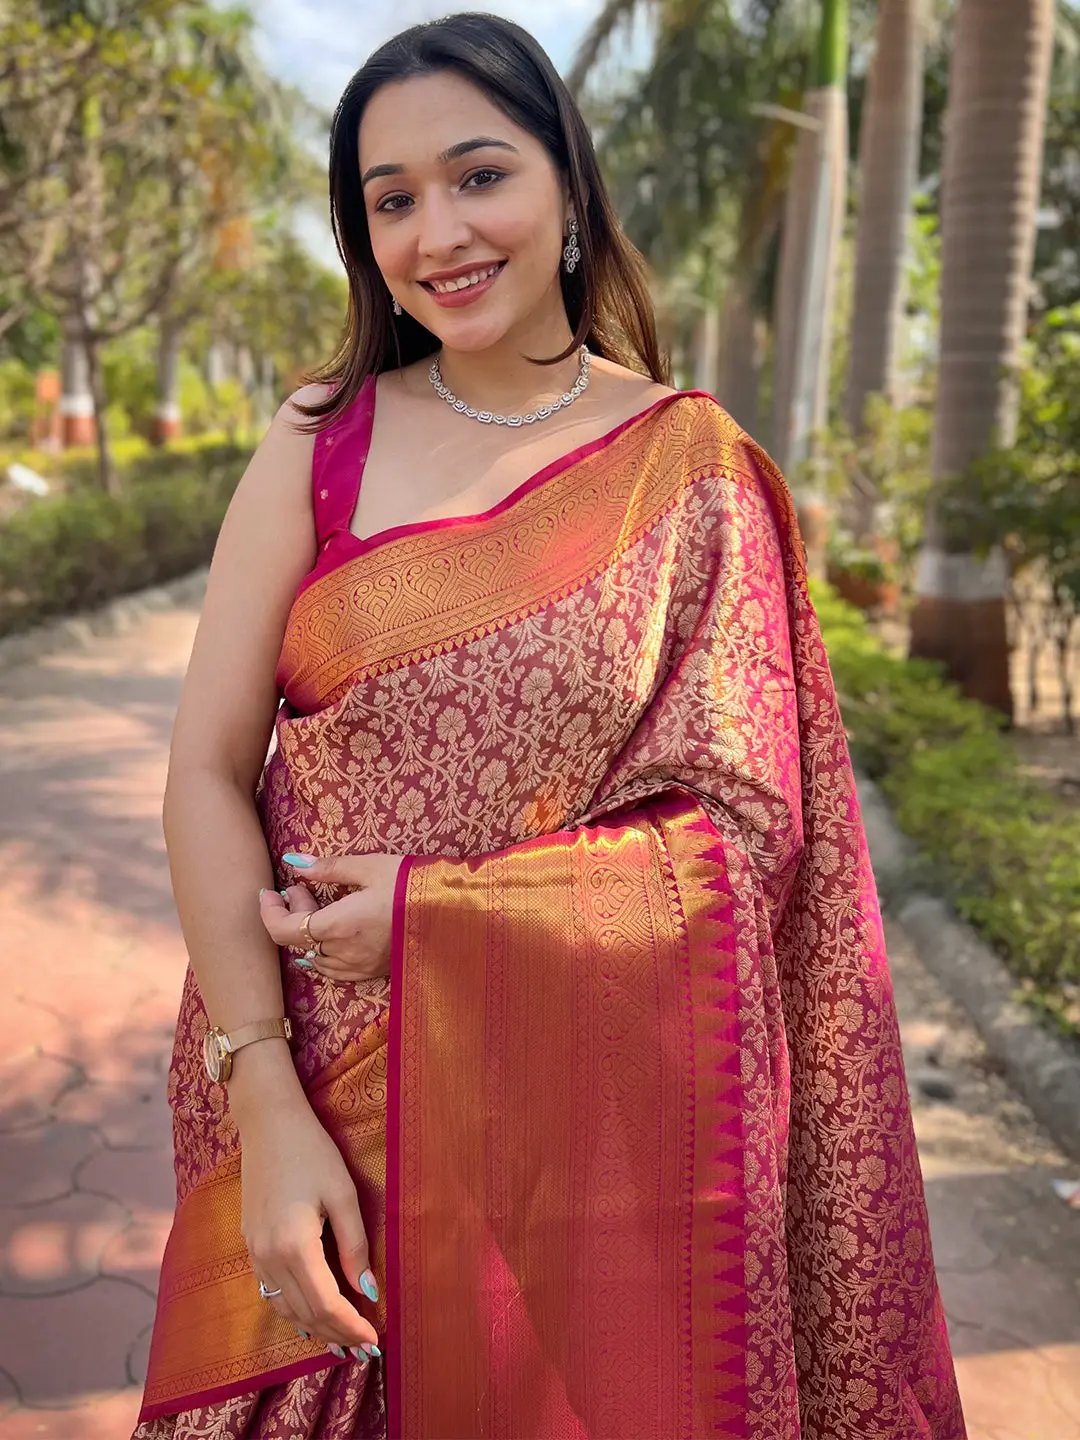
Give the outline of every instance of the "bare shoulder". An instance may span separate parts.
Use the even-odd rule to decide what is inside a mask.
[[[671,387],[655,381],[650,377],[602,357],[594,357],[591,366],[592,378],[601,382],[603,401],[616,419],[637,413],[662,400],[681,393]]]
[[[290,394],[279,408],[273,423],[281,427],[294,430],[300,425],[308,422],[310,418],[298,407],[304,406],[308,407],[323,402],[331,392],[331,386],[327,383],[312,383],[300,387]],[[301,438],[313,441],[313,436],[300,433]]]

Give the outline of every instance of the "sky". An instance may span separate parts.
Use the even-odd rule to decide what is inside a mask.
[[[259,23],[261,53],[274,72],[295,83],[314,100],[331,110],[351,75],[380,44],[411,24],[445,15],[456,9],[479,8],[522,23],[543,44],[558,69],[565,72],[587,27],[600,9],[600,0],[480,0],[474,5],[435,0],[251,0],[251,8]]]

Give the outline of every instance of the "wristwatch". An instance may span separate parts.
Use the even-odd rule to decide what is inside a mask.
[[[229,1081],[235,1053],[246,1045],[268,1038],[291,1038],[292,1028],[288,1018],[252,1022],[228,1034],[217,1027],[211,1027],[206,1034],[203,1044],[204,1065],[211,1080],[216,1083]]]

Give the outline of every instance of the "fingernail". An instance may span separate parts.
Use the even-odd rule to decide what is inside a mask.
[[[381,1351],[377,1344],[371,1344],[369,1347],[369,1352],[372,1357],[377,1357],[381,1356]]]
[[[327,1346],[327,1350],[331,1353],[340,1358],[345,1358],[345,1350],[341,1347],[335,1344],[331,1344]]]
[[[261,887],[258,891],[260,900],[267,892],[267,887]]]
[[[294,964],[303,970],[312,970],[314,966],[313,962],[308,960],[302,956],[294,957]]]
[[[283,898],[288,899],[288,888],[283,888],[278,891],[279,895]]]
[[[316,857],[296,852],[284,852],[281,858],[284,863],[294,868],[307,869],[313,867],[317,862]]]
[[[350,1353],[361,1363],[366,1364],[370,1357],[361,1347],[350,1347]]]
[[[368,1269],[363,1272],[359,1278],[359,1285],[364,1295],[372,1301],[377,1303],[379,1296],[378,1288],[372,1270]]]
[[[311,1338],[310,1334],[311,1333],[300,1327],[297,1327],[297,1332],[300,1336],[306,1340]]]

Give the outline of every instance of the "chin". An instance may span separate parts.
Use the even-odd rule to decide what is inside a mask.
[[[512,326],[505,321],[490,317],[462,318],[456,323],[447,323],[447,314],[440,312],[437,317],[432,317],[438,322],[427,325],[446,348],[465,353],[477,353],[487,349],[503,340]]]

